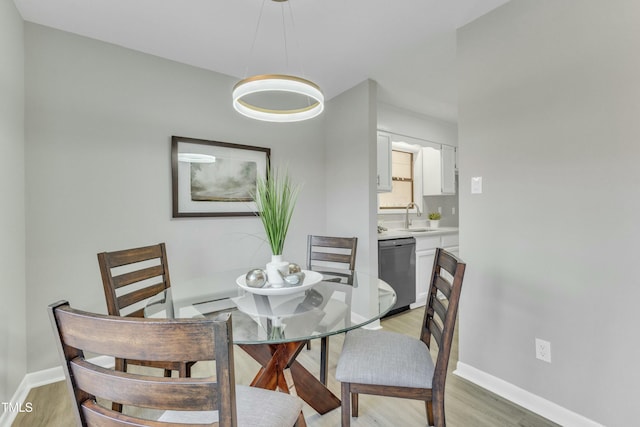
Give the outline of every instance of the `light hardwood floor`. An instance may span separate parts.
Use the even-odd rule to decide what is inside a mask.
[[[557,425],[469,382],[454,375],[449,374],[447,381],[445,402],[447,422],[450,427],[497,427],[501,426],[538,427],[556,426]],[[352,427],[395,427],[426,426],[426,421],[424,402],[365,395],[360,395],[360,417],[352,419]],[[33,405],[33,412],[19,414],[13,424],[14,427],[33,427],[37,426],[70,427],[74,425],[71,404],[64,381],[32,389],[26,400]],[[423,309],[416,309],[382,320],[383,329],[417,336],[423,313]],[[236,381],[242,384],[248,384],[259,366],[240,349],[235,348]],[[308,427],[335,427],[340,425],[340,408],[321,416],[305,405],[304,412]],[[339,397],[340,385],[333,377],[343,339],[342,335],[330,337],[330,371],[329,388]],[[317,376],[319,369],[319,341],[314,341],[311,350],[303,350],[297,359],[308,369]],[[457,335],[454,342],[449,368],[449,372],[454,370],[458,358]],[[197,363],[193,369],[193,376],[205,375],[211,367],[204,363]]]

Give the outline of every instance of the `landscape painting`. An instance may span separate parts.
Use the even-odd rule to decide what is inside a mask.
[[[270,160],[270,149],[266,148],[225,142],[173,136],[171,146],[172,184],[172,201],[173,217],[255,216],[259,214],[253,198],[258,177],[266,178]]]
[[[191,163],[191,201],[240,202],[251,202],[256,189],[257,171],[257,162],[232,159],[217,158],[214,163]]]

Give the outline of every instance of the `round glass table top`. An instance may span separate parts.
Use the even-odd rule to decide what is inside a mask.
[[[293,341],[302,341],[340,333],[363,326],[380,318],[392,308],[396,300],[395,292],[388,284],[377,277],[361,271],[333,272],[321,272],[323,279],[309,288],[281,295],[261,295],[245,291],[236,282],[237,278],[249,270],[222,271],[209,277],[172,284],[171,288],[151,299],[145,307],[145,316],[178,318],[209,317],[228,312],[232,314],[233,340],[235,344],[277,343]]]

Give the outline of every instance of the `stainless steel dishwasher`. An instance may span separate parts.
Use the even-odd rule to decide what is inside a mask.
[[[388,316],[408,309],[410,304],[415,302],[415,291],[416,287],[415,276],[416,267],[415,248],[415,239],[412,237],[408,238],[400,238],[396,239],[380,240],[378,246],[378,273],[379,277],[390,285],[395,291],[397,295],[397,302],[387,315]]]

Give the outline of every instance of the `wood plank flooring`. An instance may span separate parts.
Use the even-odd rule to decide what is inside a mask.
[[[453,375],[448,376],[446,390],[446,410],[447,422],[450,427],[551,427],[555,424],[467,381]],[[360,395],[360,416],[352,419],[352,427],[405,427],[426,425],[424,402],[375,396]],[[13,424],[14,427],[34,427],[39,426],[70,427],[74,425],[71,403],[64,381],[32,389],[25,401],[33,403],[33,412],[19,414]],[[423,313],[423,309],[414,309],[381,321],[384,329],[416,336]],[[241,384],[249,384],[259,365],[237,347],[235,353],[236,381]],[[307,406],[303,409],[308,427],[335,427],[340,425],[340,408],[321,416]],[[340,385],[333,377],[343,340],[343,335],[330,337],[330,369],[329,388],[339,397]],[[297,359],[311,372],[318,375],[319,369],[319,339],[312,343],[311,351],[303,350]],[[212,366],[205,363],[197,363],[193,369],[193,376],[207,375]],[[454,342],[449,368],[449,372],[454,371],[458,357],[457,335]]]

